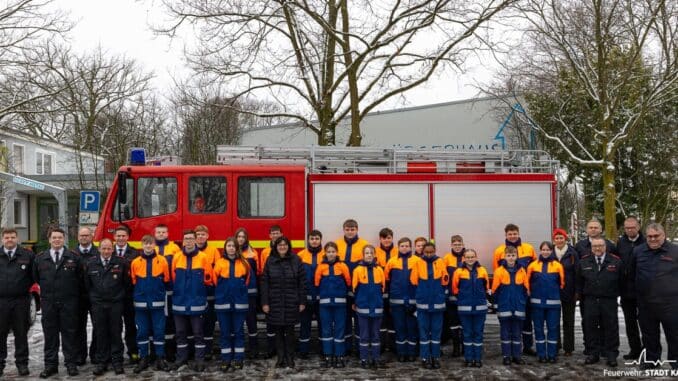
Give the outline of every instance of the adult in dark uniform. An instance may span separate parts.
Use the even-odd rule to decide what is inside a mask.
[[[78,352],[77,361],[77,365],[85,365],[88,353],[87,346],[87,325],[88,315],[91,316],[91,312],[89,298],[87,291],[84,287],[82,290],[77,327],[77,348]],[[95,257],[100,254],[97,248],[92,242],[93,238],[93,233],[91,229],[87,227],[81,227],[78,232],[78,245],[74,251],[80,255],[83,267],[91,257]],[[96,340],[92,332],[89,350],[89,355],[91,363],[96,363],[95,357],[96,347]]]
[[[89,259],[86,265],[85,284],[89,294],[92,312],[94,319],[94,333],[97,339],[97,350],[96,354],[97,366],[92,373],[97,376],[102,375],[108,370],[108,362],[110,361],[116,374],[124,374],[123,363],[122,319],[125,297],[131,287],[131,283],[129,275],[129,265],[125,258],[113,255],[113,242],[105,237],[100,243],[100,255]]]
[[[558,343],[559,349],[561,345],[565,356],[571,356],[574,350],[575,342],[575,333],[574,329],[576,304],[575,295],[575,274],[579,260],[579,256],[575,250],[567,241],[567,233],[564,229],[556,228],[553,233],[554,252],[564,271],[565,279],[565,286],[560,290],[560,294],[562,317],[562,335],[559,334]]]
[[[64,247],[64,230],[56,228],[49,232],[48,237],[50,248],[36,257],[33,267],[33,277],[40,286],[41,294],[42,325],[44,337],[44,359],[45,369],[40,373],[40,378],[47,378],[58,373],[58,357],[60,338],[63,345],[63,352],[68,375],[73,377],[79,374],[76,364],[77,360],[77,334],[76,323],[78,318],[79,304],[83,285],[82,266],[80,256]]]
[[[3,245],[0,249],[0,377],[3,375],[7,353],[7,338],[10,330],[14,333],[15,352],[15,362],[20,376],[29,375],[28,362],[29,351],[27,338],[27,334],[30,324],[29,310],[30,304],[30,297],[29,288],[34,283],[32,269],[34,258],[32,253],[19,247],[17,243],[17,230],[10,228],[2,229],[2,241]]]
[[[136,340],[136,330],[133,299],[133,289],[131,288],[126,292],[123,311],[124,333],[124,340],[127,350],[127,354],[133,363],[139,362],[138,348]],[[134,259],[139,256],[139,252],[128,244],[130,230],[125,226],[118,226],[114,233],[115,244],[114,249],[114,255],[126,259],[128,268]]]
[[[592,219],[587,223],[586,228],[587,238],[578,241],[574,247],[580,259],[591,254],[592,256],[591,245],[591,240],[595,238],[603,238],[603,225],[596,219]],[[606,247],[606,253],[617,255],[617,249],[615,245],[612,241],[605,239]],[[585,320],[584,305],[580,302],[580,311],[582,332],[584,330]],[[585,355],[589,355],[590,350],[590,346],[584,335],[583,342]]]
[[[584,310],[584,335],[590,347],[584,364],[593,364],[598,362],[601,355],[606,357],[608,366],[617,367],[617,361],[619,342],[619,335],[617,309],[617,299],[619,292],[622,270],[622,261],[616,256],[606,252],[606,244],[604,238],[593,238],[591,242],[592,255],[585,256],[580,260],[576,274],[576,284],[577,296],[583,300]]]
[[[626,331],[626,335],[630,348],[630,352],[622,357],[628,360],[638,358],[642,350],[638,319],[638,309],[635,288],[633,285],[635,276],[630,273],[633,250],[637,247],[645,243],[645,238],[640,231],[640,223],[636,217],[631,216],[625,219],[623,227],[625,232],[618,240],[616,246],[624,267],[622,276],[621,293],[621,305],[624,317]]]
[[[660,323],[665,333],[665,338],[668,345],[668,360],[672,360],[671,365],[672,369],[678,369],[678,286],[678,246],[666,240],[664,228],[659,223],[653,223],[648,225],[645,231],[646,243],[634,249],[631,274],[635,274],[635,284],[637,295],[640,327],[644,346],[646,350],[646,362],[640,367],[647,370],[656,366],[650,361],[656,361],[661,358],[660,331]]]

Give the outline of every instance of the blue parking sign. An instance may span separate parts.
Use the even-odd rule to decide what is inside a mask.
[[[100,191],[80,191],[80,212],[99,212],[100,200]]]

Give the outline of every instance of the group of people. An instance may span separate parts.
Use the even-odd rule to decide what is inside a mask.
[[[652,367],[661,356],[659,325],[663,327],[668,345],[668,360],[678,360],[678,256],[678,247],[667,240],[662,225],[649,224],[643,237],[638,220],[630,216],[624,223],[625,233],[616,244],[602,237],[602,226],[597,220],[587,223],[587,237],[571,247],[565,230],[555,229],[552,241],[541,242],[537,253],[532,245],[521,241],[519,227],[511,223],[505,226],[505,242],[494,251],[492,279],[478,260],[478,252],[465,246],[462,236],[452,235],[448,254],[437,256],[435,244],[423,237],[394,239],[393,230],[384,227],[379,233],[379,244],[374,246],[358,236],[358,223],[350,218],[343,223],[343,238],[323,244],[321,231],[311,230],[304,250],[293,254],[291,243],[278,226],[270,227],[270,246],[259,252],[250,246],[247,231],[240,229],[223,244],[223,251],[208,244],[209,230],[204,224],[183,232],[181,247],[169,240],[168,226],[159,225],[141,239],[141,251],[128,245],[129,231],[124,225],[94,247],[90,228],[80,228],[75,250],[64,247],[64,231],[54,228],[49,234],[49,249],[36,256],[18,246],[16,229],[3,229],[0,256],[0,376],[5,369],[7,332],[14,331],[16,364],[20,376],[28,375],[28,290],[35,281],[41,286],[44,368],[39,377],[46,378],[58,373],[58,353],[61,340],[67,374],[74,377],[89,355],[96,376],[105,374],[110,366],[116,374],[123,374],[124,345],[135,364],[134,374],[152,367],[163,372],[189,365],[197,372],[204,371],[212,353],[215,322],[219,322],[220,369],[225,372],[243,368],[246,354],[253,358],[259,354],[257,312],[266,314],[267,356],[277,355],[276,367],[295,367],[295,357],[309,357],[312,321],[317,322],[323,367],[345,367],[348,354],[354,350],[363,368],[383,368],[382,345],[396,352],[398,362],[419,361],[424,368],[440,369],[441,339],[452,339],[452,357],[463,356],[466,367],[482,367],[484,327],[489,304],[495,307],[500,324],[501,351],[504,365],[524,364],[523,355],[536,355],[540,363],[556,363],[560,347],[567,357],[574,351],[575,302],[580,301],[587,365],[605,359],[608,366],[617,366],[619,341],[617,299],[620,295],[631,352],[624,358],[637,358],[644,348],[647,361],[642,367]],[[90,315],[94,328],[88,352],[86,324]],[[300,324],[298,340],[295,335],[295,325]]]

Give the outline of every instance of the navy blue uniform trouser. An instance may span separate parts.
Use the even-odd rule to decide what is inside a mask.
[[[417,310],[417,317],[419,330],[420,356],[421,360],[426,360],[430,358],[440,358],[440,354],[441,336],[443,328],[443,323],[444,311],[429,311]]]
[[[359,324],[357,324],[360,330],[359,335],[359,351],[360,359],[365,361],[370,360],[378,361],[381,353],[380,342],[380,329],[382,318],[381,316],[377,317],[371,317],[359,314],[356,314]]]
[[[391,312],[395,329],[396,343],[396,350],[399,356],[416,356],[416,346],[418,338],[418,329],[417,320],[410,311],[410,307],[406,307],[405,305],[391,304]]]
[[[43,299],[41,305],[42,315],[41,320],[44,337],[44,363],[46,368],[56,368],[58,365],[58,356],[60,341],[62,342],[65,361],[66,366],[76,366],[77,358],[77,334],[76,325],[79,301],[76,299],[65,302],[57,302]]]
[[[528,303],[525,308],[526,317],[523,322],[522,333],[522,340],[524,349],[531,349],[534,341],[533,336],[533,327],[531,315],[531,307]]]
[[[637,300],[634,298],[627,298],[621,297],[621,305],[623,313],[625,325],[626,334],[630,349],[632,354],[639,354],[642,349],[639,326],[638,315],[639,313]]]
[[[576,301],[573,300],[569,301],[561,301],[562,319],[562,340],[560,333],[558,338],[559,346],[567,353],[572,353],[574,350],[574,329],[575,317]]]
[[[321,332],[320,321],[319,301],[308,301],[305,309],[301,312],[300,317],[299,349],[299,353],[309,353],[310,348],[310,344],[312,321],[315,320],[318,324],[318,332]]]
[[[135,310],[132,297],[125,299],[123,306],[124,337],[125,344],[127,351],[128,356],[130,356],[138,354],[138,348],[136,342],[136,337]]]
[[[0,298],[0,369],[4,368],[7,355],[7,339],[10,329],[13,333],[15,346],[15,363],[18,365],[28,365],[28,359],[29,353],[27,335],[29,327],[29,316],[30,296],[25,296]]]
[[[135,312],[135,321],[137,328],[137,345],[140,357],[144,358],[149,356],[149,348],[150,342],[149,337],[152,337],[152,341],[156,356],[161,357],[165,357],[165,334],[166,318],[163,309],[137,309]]]
[[[323,354],[327,356],[344,356],[345,352],[345,329],[346,317],[344,305],[320,305],[320,319],[322,323],[320,327],[320,340],[322,344]]]
[[[584,335],[590,350],[589,355],[597,357],[601,356],[610,360],[618,358],[619,339],[619,335],[617,309],[617,298],[613,297],[606,297],[598,298],[590,296],[586,296],[584,300]]]
[[[486,318],[486,312],[481,313],[467,314],[459,314],[463,329],[463,334],[464,356],[466,361],[482,361],[484,326]]]
[[[94,318],[94,332],[97,342],[97,347],[95,356],[98,364],[105,365],[110,361],[114,366],[122,366],[123,362],[123,352],[124,348],[122,340],[122,321],[124,306],[124,302],[116,302],[114,303],[93,303],[91,306],[92,314]]]
[[[522,354],[522,349],[521,332],[523,324],[523,319],[513,316],[499,319],[500,325],[500,338],[501,342],[502,356],[511,358],[520,359]]]
[[[77,356],[78,362],[85,362],[89,352],[90,361],[95,362],[96,344],[96,339],[93,331],[92,330],[89,351],[87,345],[88,340],[87,329],[87,323],[88,319],[91,315],[91,309],[89,300],[81,300],[79,308],[77,327],[77,348],[78,354]],[[91,319],[93,323],[93,315]]]
[[[214,336],[215,324],[217,319],[214,307],[215,303],[214,299],[212,299],[207,301],[208,305],[204,317],[203,322],[204,320],[203,332],[206,349],[206,354],[210,354],[213,348]]]
[[[644,303],[639,300],[639,319],[643,343],[646,350],[646,361],[655,361],[660,359],[662,350],[660,342],[660,324],[664,331],[668,349],[667,359],[675,361],[671,365],[673,369],[678,369],[678,300],[667,301],[666,303]]]
[[[234,311],[218,311],[217,316],[220,327],[220,340],[221,360],[227,362],[232,360],[241,361],[244,359],[245,346],[244,333],[244,323],[248,311]]]
[[[248,350],[254,357],[258,352],[258,339],[257,316],[257,294],[248,294],[248,309],[246,315],[246,321],[248,337]]]
[[[189,354],[188,332],[192,332],[193,336],[196,360],[204,360],[205,353],[206,349],[204,340],[203,329],[204,320],[203,315],[181,315],[174,313],[174,319],[176,331],[175,337],[176,339],[177,351],[176,353],[178,362],[184,362],[188,360]]]
[[[543,308],[535,306],[532,306],[532,318],[534,325],[535,338],[537,355],[541,358],[555,358],[557,354],[557,342],[560,329],[560,305],[556,308]],[[547,331],[546,336],[544,330],[544,325],[546,325]]]

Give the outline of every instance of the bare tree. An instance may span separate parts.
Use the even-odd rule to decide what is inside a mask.
[[[203,80],[189,80],[176,86],[172,101],[172,111],[174,116],[175,130],[181,132],[179,150],[183,164],[216,164],[216,146],[220,144],[234,145],[239,143],[243,127],[251,122],[252,117],[250,113],[242,113],[243,107],[236,101],[231,100],[220,86],[202,86]],[[247,111],[256,111],[252,106]]]
[[[517,0],[475,0],[463,1],[443,0],[377,1],[317,0],[313,1],[299,0],[256,1],[240,0],[208,1],[194,0],[162,0],[171,22],[156,27],[157,31],[171,36],[182,32],[182,26],[190,25],[196,29],[199,47],[186,53],[193,70],[229,85],[233,95],[230,99],[241,104],[252,99],[274,99],[279,106],[278,110],[270,113],[255,111],[256,116],[286,118],[314,131],[318,136],[318,145],[335,145],[335,128],[342,119],[350,118],[351,132],[348,145],[358,147],[361,143],[360,121],[371,111],[384,102],[424,83],[445,69],[462,67],[466,56],[484,45],[489,20]]]
[[[53,0],[5,0],[0,7],[0,85],[0,119],[20,109],[26,110],[25,106],[33,101],[53,96],[62,89],[51,87],[43,90],[30,84],[37,78],[41,76],[44,71],[40,64],[34,62],[30,59],[32,51],[39,42],[46,39],[55,40],[61,37],[72,28],[72,24],[65,13],[53,9]],[[23,69],[27,66],[32,66],[34,70],[27,72]]]
[[[620,146],[635,134],[650,111],[678,101],[675,87],[678,82],[678,28],[675,22],[678,17],[678,2],[662,0],[525,0],[518,5],[513,22],[521,27],[521,44],[504,62],[506,70],[504,74],[514,81],[515,91],[526,95],[532,104],[549,103],[547,107],[539,107],[544,113],[522,113],[516,115],[522,118],[532,114],[529,125],[566,154],[570,165],[588,170],[601,178],[606,232],[608,236],[614,236],[616,231],[616,198],[615,179],[618,172],[616,154]]]

